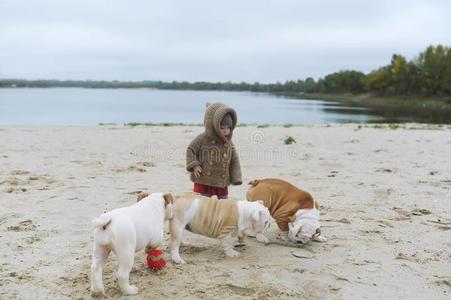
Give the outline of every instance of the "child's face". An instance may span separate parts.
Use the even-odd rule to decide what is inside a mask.
[[[230,127],[226,126],[227,125],[222,125],[220,128],[221,134],[226,137],[230,134]]]

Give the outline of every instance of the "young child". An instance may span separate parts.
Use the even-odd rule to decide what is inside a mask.
[[[207,103],[204,119],[205,132],[197,136],[189,145],[186,152],[186,167],[187,171],[191,172],[191,179],[194,183],[194,192],[210,197],[215,195],[220,199],[226,199],[228,196],[228,184],[237,185],[242,184],[241,171],[239,159],[238,155],[231,141],[233,131],[237,123],[237,118],[235,110],[222,103]]]

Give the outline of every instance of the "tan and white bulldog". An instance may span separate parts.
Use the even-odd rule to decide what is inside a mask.
[[[171,257],[174,263],[186,263],[179,255],[179,247],[182,240],[183,233],[185,229],[197,234],[213,238],[219,238],[226,256],[233,257],[239,256],[239,253],[233,249],[233,236],[237,235],[241,242],[244,237],[246,230],[254,230],[257,234],[257,240],[267,244],[268,240],[263,234],[270,224],[270,214],[267,208],[259,201],[254,202],[233,200],[218,200],[213,198],[205,197],[195,193],[187,192],[189,193],[173,194],[172,217],[170,224],[170,245]]]
[[[286,242],[290,240],[293,242],[307,243],[311,240],[325,242],[327,239],[321,236],[319,217],[319,205],[310,194],[281,179],[270,179],[253,180],[249,182],[250,187],[247,192],[247,200],[252,201],[263,200],[265,206],[269,209],[271,216],[275,219],[279,229],[279,237]]]

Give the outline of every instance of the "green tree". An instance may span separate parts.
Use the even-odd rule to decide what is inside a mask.
[[[390,67],[389,87],[394,94],[401,95],[408,94],[410,85],[410,76],[408,68],[408,64],[405,58],[401,55],[397,55],[393,55]]]
[[[355,71],[349,70],[351,71],[342,71],[328,75],[327,75],[322,82],[321,80],[320,89],[322,92],[331,93],[350,93],[355,94],[364,92],[365,88],[365,84],[364,83],[365,79],[365,75],[361,72]]]
[[[387,90],[389,79],[389,75],[386,66],[375,71],[373,71],[367,75],[366,80],[366,87],[368,91],[377,93],[378,94],[385,94],[386,88]]]
[[[417,64],[419,71],[419,80],[420,88],[422,93],[429,96],[434,95],[442,95],[446,94],[446,86],[449,81],[447,77],[447,65],[449,48],[439,45],[435,47],[430,46],[418,56]]]

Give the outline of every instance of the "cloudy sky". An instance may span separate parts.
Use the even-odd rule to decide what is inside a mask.
[[[430,44],[451,45],[451,1],[445,0],[388,0],[369,1],[361,0],[338,1],[334,0],[283,0],[173,1],[169,0],[153,1],[113,0],[41,1],[0,0],[0,78],[51,79],[222,81],[274,82],[311,77],[317,78],[338,70],[354,69],[366,72],[389,63],[392,53],[400,53],[411,59]]]

